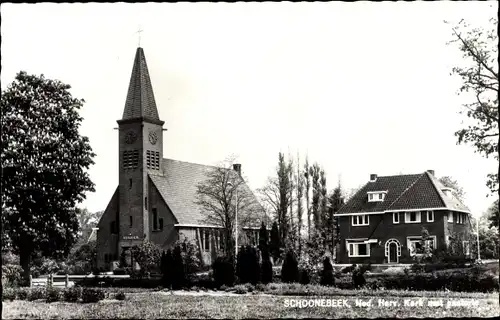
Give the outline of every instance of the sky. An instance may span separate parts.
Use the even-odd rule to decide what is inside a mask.
[[[483,158],[467,145],[457,145],[454,133],[466,118],[459,114],[462,104],[470,101],[456,94],[461,80],[449,74],[453,67],[464,63],[457,46],[447,44],[452,38],[451,26],[442,21],[457,22],[463,18],[473,25],[487,26],[488,18],[498,15],[496,2],[441,2],[315,2],[220,3],[74,4],[1,4],[2,60],[1,85],[4,90],[20,70],[60,80],[71,85],[73,96],[87,101],[80,113],[84,117],[80,133],[88,137],[96,156],[89,173],[97,188],[81,205],[94,212],[105,209],[118,183],[118,135],[116,122],[122,115],[140,29],[140,44],[144,49],[160,117],[165,123],[163,157],[202,164],[216,164],[232,154],[237,155],[252,190],[262,187],[268,176],[275,174],[279,151],[320,164],[326,172],[328,189],[333,189],[340,181],[344,189],[356,189],[369,181],[369,174],[388,175],[421,173],[429,169],[435,170],[437,176],[452,176],[466,191],[466,203],[475,215],[481,213],[494,202],[486,185],[486,175],[498,169],[498,161]]]

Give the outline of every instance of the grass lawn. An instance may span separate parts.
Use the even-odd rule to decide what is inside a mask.
[[[414,297],[404,297],[396,293],[382,297],[370,296],[330,296],[325,298],[341,305],[331,306],[289,307],[290,300],[305,302],[315,298],[319,303],[321,298],[284,296],[258,295],[223,296],[200,296],[172,295],[167,292],[144,292],[142,293],[128,293],[125,301],[107,299],[95,304],[67,303],[63,302],[47,303],[40,301],[29,302],[20,300],[3,302],[2,319],[32,319],[36,318],[85,319],[138,318],[144,319],[163,318],[301,318],[309,317],[314,318],[356,318],[360,317],[371,318],[381,317],[385,318],[400,317],[490,317],[499,316],[500,310],[498,299],[498,293],[490,294],[480,294],[476,293],[453,295],[446,297],[425,297],[425,294]],[[378,306],[378,298],[398,304],[391,306]],[[428,301],[443,301],[443,307],[428,306]],[[447,307],[448,301],[461,302],[467,305]],[[365,306],[356,306],[356,299],[360,300],[367,304],[371,299],[371,307]],[[405,305],[405,300],[409,301],[416,305]],[[418,305],[421,300],[422,305]]]

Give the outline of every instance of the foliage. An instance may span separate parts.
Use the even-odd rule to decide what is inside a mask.
[[[60,300],[60,296],[61,290],[55,287],[48,287],[46,291],[46,297],[45,295],[46,302],[50,303],[52,302],[56,302]]]
[[[260,251],[265,251],[269,252],[269,233],[264,222],[262,222],[259,231],[259,243],[258,247]]]
[[[304,257],[306,262],[307,262],[308,266],[312,271],[317,272],[321,263],[326,256],[327,251],[327,247],[325,243],[324,238],[319,232],[318,230],[313,230],[312,234],[311,239],[306,242],[304,253]]]
[[[2,265],[2,286],[8,286],[15,287],[19,285],[21,281],[21,276],[22,268],[18,265],[9,264],[7,265]]]
[[[273,278],[273,273],[272,264],[270,258],[269,252],[265,251],[262,252],[261,274],[261,279],[262,283],[266,284],[272,282]]]
[[[77,302],[80,298],[82,294],[82,290],[80,287],[74,286],[72,287],[63,289],[63,300],[67,302]]]
[[[499,201],[497,198],[492,205],[488,208],[487,214],[487,218],[489,221],[489,226],[499,228],[500,209],[499,208]]]
[[[210,225],[215,225],[223,227],[225,245],[223,246],[225,255],[234,255],[234,235],[236,210],[238,213],[238,226],[255,224],[259,218],[263,218],[265,212],[261,205],[256,200],[254,195],[246,185],[244,178],[236,172],[233,168],[235,157],[228,157],[224,162],[220,163],[218,167],[213,167],[205,173],[206,179],[197,185],[196,198],[195,203],[199,206],[206,216],[204,222]]]
[[[214,277],[215,282],[217,287],[221,287],[222,285],[231,286],[235,283],[235,273],[233,261],[228,257],[220,256],[216,258],[216,259],[213,265]]]
[[[366,280],[364,276],[365,272],[369,269],[368,268],[362,265],[358,266],[357,266],[353,269],[352,276],[352,280],[354,287],[354,288],[358,288],[362,287],[366,284]]]
[[[46,290],[48,289],[41,287],[37,287],[33,288],[30,288],[30,291],[27,298],[29,302],[30,301],[33,301],[43,299],[46,295]]]
[[[175,246],[172,255],[173,265],[172,272],[173,270],[172,277],[172,289],[181,289],[186,283],[186,275],[184,261],[181,246]]]
[[[301,268],[300,271],[300,278],[299,283],[305,285],[310,283],[311,281],[310,274],[309,276],[310,271],[309,270],[305,268]]]
[[[334,275],[333,272],[333,267],[328,257],[325,257],[323,261],[323,268],[321,276],[321,284],[326,286],[330,286],[334,285],[335,281]]]
[[[29,293],[29,289],[27,288],[18,288],[17,293],[17,299],[22,300],[27,300],[28,298]]]
[[[115,299],[118,300],[122,301],[126,299],[126,296],[124,292],[122,291],[119,292],[115,295]]]
[[[310,195],[311,181],[311,177],[309,173],[311,169],[309,165],[308,157],[306,157],[306,160],[304,166],[304,179],[305,193],[304,195],[306,200],[306,204],[307,226],[307,239],[310,240],[311,236],[311,215],[310,198],[309,193]]]
[[[458,182],[456,180],[449,176],[443,176],[439,178],[439,181],[446,187],[453,189],[453,192],[456,197],[462,202],[464,202],[465,192]]]
[[[85,303],[95,303],[104,299],[105,295],[103,290],[98,288],[83,288],[82,293],[82,302]]]
[[[288,250],[284,260],[281,273],[281,277],[283,282],[288,283],[299,282],[299,276],[300,276],[298,267],[298,263],[297,258],[295,254],[292,250]]]
[[[69,256],[67,260],[70,267],[70,271],[69,274],[87,274],[91,273],[96,264],[97,254],[97,250],[96,241],[89,241],[91,242],[82,245],[72,252]]]
[[[181,254],[186,276],[189,276],[197,272],[201,271],[201,260],[200,262],[198,247],[193,240],[189,240],[186,236],[183,241],[177,241],[174,245],[174,247],[180,247]]]
[[[321,169],[318,163],[314,163],[310,169],[309,173],[311,177],[312,185],[312,206],[311,208],[315,231],[318,232],[321,227],[319,204],[320,206],[320,196],[321,192],[320,181],[320,175]]]
[[[6,288],[2,288],[2,301],[6,301],[10,300],[11,301],[16,299],[16,290],[13,288],[8,287]]]
[[[78,244],[85,244],[92,229],[92,228],[96,227],[100,219],[104,212],[104,211],[91,212],[86,208],[76,210],[76,214],[78,221]]]
[[[298,251],[298,255],[301,256],[302,254],[302,246],[303,242],[302,237],[303,213],[303,206],[304,188],[305,180],[303,175],[300,169],[300,160],[298,155],[297,158],[297,170],[295,174],[295,181],[297,201],[297,229]]]
[[[459,92],[472,102],[463,104],[465,113],[470,123],[467,127],[460,130],[455,133],[459,144],[465,143],[470,144],[474,147],[475,151],[486,157],[493,155],[496,160],[498,160],[499,117],[498,108],[499,85],[498,70],[498,18],[491,18],[489,29],[474,28],[462,20],[452,28],[453,34],[453,39],[450,43],[457,44],[463,55],[464,63],[452,69],[452,73],[460,77],[462,82]],[[498,172],[489,176],[488,186],[493,193],[498,191]]]
[[[140,271],[141,275],[145,275],[147,272],[151,272],[156,271],[160,263],[161,254],[162,250],[159,246],[152,242],[145,239],[140,245],[131,247],[131,253],[134,261],[138,263],[140,267]]]
[[[173,250],[169,249],[165,252],[162,252],[161,262],[160,267],[162,275],[162,283],[165,288],[171,288],[172,284],[173,284],[174,268],[174,261],[172,251]]]
[[[331,242],[333,246],[332,254],[335,251],[335,246],[339,243],[340,235],[340,231],[338,222],[338,218],[334,217],[334,215],[340,208],[343,204],[344,200],[343,195],[343,191],[341,185],[340,184],[336,187],[328,198],[329,202],[328,211],[329,209],[329,218],[331,222],[330,226],[327,233],[331,238]]]
[[[281,240],[277,222],[274,222],[272,226],[270,237],[270,242],[269,247],[270,253],[273,258],[275,263],[276,263],[281,255]]]
[[[5,245],[20,254],[20,262],[23,269],[24,282],[28,280],[30,272],[30,260],[32,253],[40,251],[44,256],[60,258],[66,256],[75,242],[78,229],[77,210],[76,205],[85,199],[85,192],[94,191],[94,185],[86,171],[93,163],[93,153],[87,137],[80,136],[79,129],[82,119],[79,113],[84,101],[72,97],[69,91],[70,86],[56,80],[47,79],[43,76],[30,75],[21,70],[7,89],[2,91],[0,106],[2,115],[1,120],[1,140],[3,141],[1,154],[2,168],[2,239]]]
[[[240,283],[250,283],[254,285],[258,283],[260,279],[260,269],[259,258],[257,250],[253,247],[249,246],[242,246],[238,253],[237,262],[237,275]]]

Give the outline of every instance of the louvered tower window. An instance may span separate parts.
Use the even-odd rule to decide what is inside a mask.
[[[154,151],[148,150],[146,152],[146,164],[148,169],[150,169],[159,170],[160,166],[160,156],[158,151]]]

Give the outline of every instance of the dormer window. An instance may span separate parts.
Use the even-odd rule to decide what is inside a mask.
[[[453,189],[451,188],[445,187],[447,188],[442,188],[441,190],[446,196],[451,197],[453,196]]]
[[[387,191],[371,191],[369,192],[368,193],[368,201],[371,202],[380,202],[384,201]]]

